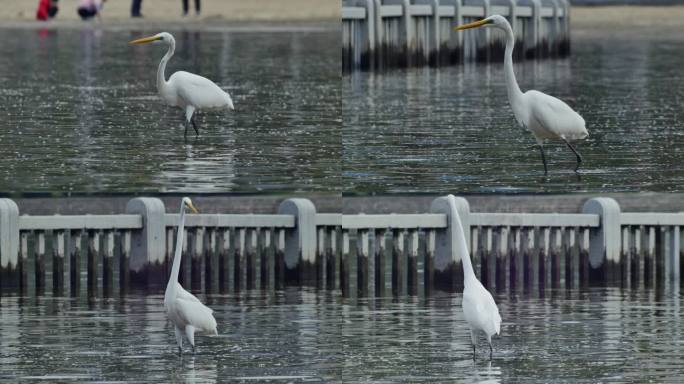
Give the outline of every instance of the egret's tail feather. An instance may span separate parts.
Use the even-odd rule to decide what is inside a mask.
[[[226,104],[230,110],[234,110],[234,107],[233,102],[229,94],[227,93],[225,93]]]

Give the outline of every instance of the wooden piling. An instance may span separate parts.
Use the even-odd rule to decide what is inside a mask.
[[[245,283],[246,289],[251,290],[257,287],[256,275],[256,257],[257,245],[259,233],[258,229],[254,228],[247,232],[245,256],[245,271],[246,279]]]
[[[234,291],[239,292],[245,289],[246,285],[245,261],[246,243],[246,228],[237,228],[235,232],[236,237],[235,240],[234,267],[233,271]]]
[[[119,284],[120,292],[124,293],[128,291],[130,286],[130,267],[129,269],[131,250],[131,230],[124,230],[120,235],[119,239],[120,243],[120,250],[121,254],[120,257],[119,280]],[[182,233],[178,235],[183,235]]]
[[[393,230],[392,268],[392,294],[395,296],[402,295],[404,291],[405,261],[404,257],[405,245],[405,236],[403,230]]]
[[[80,293],[81,270],[81,261],[82,239],[82,230],[76,230],[71,232],[70,240],[70,260],[69,264],[70,288],[70,296],[76,296]]]
[[[357,297],[368,297],[369,275],[369,259],[370,245],[369,238],[370,238],[368,230],[364,230],[357,233]]]
[[[217,251],[218,243],[217,228],[207,228],[206,233],[206,239],[204,249],[204,291],[207,293],[215,293],[218,287],[218,258]]]
[[[267,290],[273,287],[272,277],[273,265],[273,243],[272,239],[273,235],[273,228],[269,228],[262,231],[262,241],[259,249],[260,265],[260,286],[262,290]]]
[[[334,227],[330,227],[327,232],[328,239],[326,249],[326,286],[328,290],[333,290],[336,288],[336,284],[337,258],[338,260],[337,254],[339,250],[338,232]]]
[[[434,267],[435,257],[435,250],[436,234],[434,229],[428,229],[425,234],[425,253],[423,271],[424,269],[424,290],[426,295],[431,295],[434,288],[435,271]]]
[[[34,273],[36,293],[38,295],[43,295],[45,290],[46,271],[45,266],[46,258],[45,254],[46,250],[45,235],[45,231],[38,231],[36,234],[36,243],[34,249],[34,254],[35,264]]]
[[[519,226],[511,229],[509,234],[508,243],[509,274],[509,286],[511,291],[523,286],[523,266],[521,248],[521,230]]]
[[[223,294],[227,293],[230,285],[229,282],[230,271],[229,266],[229,260],[231,253],[231,232],[230,228],[220,228],[220,241],[218,261],[218,278],[219,292]]]
[[[87,232],[87,291],[89,297],[96,296],[98,291],[98,263],[100,256],[100,235],[99,231],[91,230]]]
[[[106,230],[104,235],[102,267],[103,295],[108,298],[112,295],[114,283],[114,278],[115,236],[115,232],[112,230]]]
[[[66,249],[65,233],[62,229],[57,231],[53,232],[53,260],[52,264],[53,266],[52,271],[53,293],[54,296],[62,296],[64,293],[64,280]]]
[[[341,293],[343,297],[349,297],[350,293],[350,264],[349,266],[350,258],[350,246],[349,231],[343,231],[342,238],[342,250],[340,266],[340,287]]]
[[[410,296],[414,296],[418,294],[418,254],[420,246],[420,241],[418,229],[410,229],[408,233],[408,247],[406,268],[407,272],[407,294]]]
[[[275,288],[280,290],[284,288],[285,284],[285,264],[284,260],[285,258],[285,229],[279,229],[277,232],[276,244],[275,259]]]
[[[27,291],[28,283],[28,241],[29,233],[23,230],[20,234],[20,253],[17,266],[18,270],[18,285],[20,293],[23,293]]]

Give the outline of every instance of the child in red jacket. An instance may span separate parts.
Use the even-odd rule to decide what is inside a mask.
[[[58,0],[40,0],[37,11],[36,16],[37,20],[42,20],[44,21],[49,19],[55,17],[58,11]]]

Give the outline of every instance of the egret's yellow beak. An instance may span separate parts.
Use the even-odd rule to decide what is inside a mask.
[[[134,40],[129,42],[129,44],[134,45],[150,43],[151,42],[160,40],[163,38],[156,36],[150,36],[152,37],[147,37]]]
[[[474,28],[490,23],[491,21],[487,19],[483,19],[478,21],[458,26],[453,27],[454,30],[462,30]]]
[[[198,209],[194,206],[192,202],[189,202],[186,204],[188,208],[189,208],[195,213],[199,213]]]

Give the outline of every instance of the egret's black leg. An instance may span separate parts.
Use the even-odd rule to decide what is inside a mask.
[[[539,143],[539,148],[541,153],[541,157],[543,162],[544,168],[544,175],[546,176],[548,174],[547,165],[543,148],[544,147],[540,144]]]
[[[473,351],[473,360],[475,360],[476,354],[476,348],[474,344],[472,345]]]
[[[562,140],[566,143],[566,144],[573,152],[576,156],[577,158],[577,162],[575,170],[575,172],[577,172],[582,162],[582,158],[581,156],[571,144],[565,139]]]
[[[493,354],[493,349],[491,343],[489,344],[490,350],[490,360],[492,360]]]
[[[184,136],[187,141],[187,135],[188,123],[186,120],[185,125],[185,127]]]
[[[181,357],[183,353],[183,352],[181,347],[179,345],[178,350],[178,352]]]
[[[191,122],[196,133],[196,136],[200,135],[199,134],[199,132],[194,120],[194,114],[193,116],[190,121],[191,121]]]

